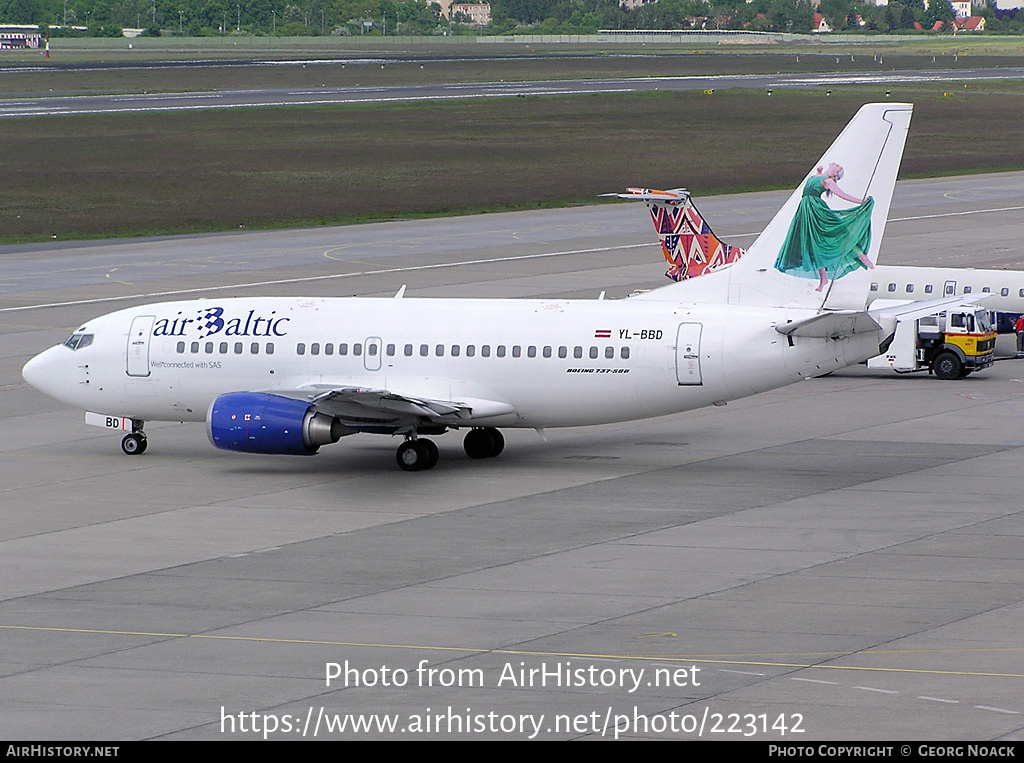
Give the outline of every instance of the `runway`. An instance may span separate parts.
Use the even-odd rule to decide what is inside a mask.
[[[0,419],[4,433],[0,506],[0,728],[16,739],[421,738],[748,738],[803,743],[813,740],[1019,740],[1024,738],[1024,518],[1019,497],[1024,489],[1024,365],[1010,359],[958,383],[853,369],[724,406],[650,421],[538,434],[510,430],[502,457],[476,463],[464,457],[456,432],[437,438],[442,460],[432,472],[401,473],[389,437],[351,437],[311,458],[249,457],[213,450],[200,425],[149,425],[150,451],[134,459],[121,455],[117,439],[23,384],[21,364],[96,314],[179,294],[388,295],[408,283],[407,296],[618,297],[664,283],[660,255],[643,206],[621,205],[292,231],[0,247]],[[886,263],[1024,268],[1024,173],[899,182],[881,255]],[[695,200],[722,239],[748,245],[786,194],[768,193]]]
[[[879,85],[903,83],[952,82],[1000,79],[1018,79],[1024,75],[1024,67],[951,69],[803,74],[769,74],[556,80],[552,81],[346,87],[297,88],[262,88],[174,93],[148,93],[13,98],[0,100],[0,118],[81,114],[102,114],[223,109],[276,106],[319,105],[359,103],[409,102],[423,100],[458,100],[472,98],[535,96],[561,96],[582,94],[746,88],[822,87],[846,85]],[[363,62],[376,65],[376,61]]]

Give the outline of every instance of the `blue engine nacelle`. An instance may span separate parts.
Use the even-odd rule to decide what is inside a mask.
[[[314,454],[321,445],[337,442],[340,437],[353,432],[329,415],[319,412],[308,402],[265,393],[236,392],[219,396],[211,405],[207,414],[207,433],[212,444],[219,448],[241,452],[271,454]]]

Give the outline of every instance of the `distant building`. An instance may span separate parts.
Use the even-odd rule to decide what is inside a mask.
[[[971,0],[953,0],[951,4],[957,18],[968,18],[972,16]]]
[[[833,31],[822,14],[818,13],[813,14],[811,33],[829,33]]]
[[[0,25],[0,50],[8,49],[39,49],[41,40],[41,35],[37,26],[31,25]]]
[[[963,18],[958,17],[952,20],[956,31],[974,31],[981,32],[985,30],[985,18],[979,16],[975,17]]]
[[[475,26],[486,26],[490,21],[490,15],[491,11],[489,3],[452,3],[450,6],[450,12],[453,19],[460,13],[469,19],[469,23]]]

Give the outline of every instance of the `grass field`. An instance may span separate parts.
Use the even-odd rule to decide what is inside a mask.
[[[201,67],[147,66],[138,61],[123,62],[115,68],[54,68],[3,72],[2,97],[56,94],[171,92],[248,88],[297,88],[375,86],[502,81],[532,81],[571,78],[601,78],[735,74],[887,71],[895,69],[936,70],[1020,66],[1024,58],[989,54],[963,55],[948,51],[938,53],[842,52],[806,50],[797,53],[772,51],[758,54],[747,52],[673,52],[654,55],[628,55],[616,50],[607,53],[506,56],[490,49],[491,57],[480,57],[480,46],[474,47],[473,56],[441,59],[406,51],[385,54],[360,52],[364,58],[291,65],[213,65]]]
[[[6,180],[0,188],[0,233],[5,241],[148,234],[328,223],[593,202],[598,194],[633,185],[689,188],[697,195],[795,185],[862,102],[885,99],[884,90],[839,90],[830,97],[819,91],[777,91],[770,97],[754,91],[722,91],[712,95],[661,93],[357,106],[20,119],[6,120],[0,138]],[[959,91],[945,98],[939,85],[930,92],[892,89],[892,99],[917,103],[901,175],[928,176],[1024,168],[1019,128],[1024,121],[1024,96]]]
[[[1019,66],[1024,59],[1024,37],[961,37],[944,37],[892,40],[882,37],[850,37],[841,42],[808,41],[770,44],[720,44],[697,41],[683,45],[622,43],[592,44],[474,43],[470,37],[457,44],[433,38],[142,38],[134,40],[53,39],[53,57],[45,60],[39,52],[0,51],[1,98],[31,94],[66,94],[185,91],[261,87],[375,86],[488,81],[795,72],[956,69]],[[303,60],[306,64],[268,66],[256,62]],[[194,66],[167,66],[191,61],[218,62],[222,65]]]

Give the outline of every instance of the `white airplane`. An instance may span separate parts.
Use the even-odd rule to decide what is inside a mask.
[[[745,255],[744,249],[719,239],[693,203],[688,191],[683,188],[664,190],[629,188],[626,193],[603,195],[647,203],[668,267],[666,277],[674,281],[681,281],[700,276],[730,265]],[[1024,313],[1024,272],[1012,270],[879,265],[875,267],[869,290],[868,305],[876,299],[899,300],[917,300],[960,295],[982,295],[979,304],[987,309],[1008,313]]]
[[[123,431],[122,451],[136,455],[146,450],[145,420],[205,421],[210,441],[219,448],[250,453],[309,454],[356,431],[403,436],[396,460],[408,472],[435,466],[438,447],[424,436],[465,428],[464,450],[472,459],[497,456],[505,443],[498,427],[536,428],[589,425],[654,417],[734,400],[868,360],[890,341],[897,321],[935,312],[956,299],[866,311],[872,273],[866,268],[877,258],[913,106],[889,103],[864,105],[742,259],[730,268],[622,300],[497,300],[404,298],[404,286],[394,299],[212,298],[133,307],[97,318],[78,328],[65,343],[46,350],[25,364],[23,376],[32,386],[69,405],[86,409],[86,422]],[[855,244],[833,250],[825,290],[820,282],[815,252],[802,251],[793,229],[817,230],[808,210],[811,204],[827,226],[856,227]],[[864,202],[826,200],[805,190],[841,165],[846,168],[842,196]]]

